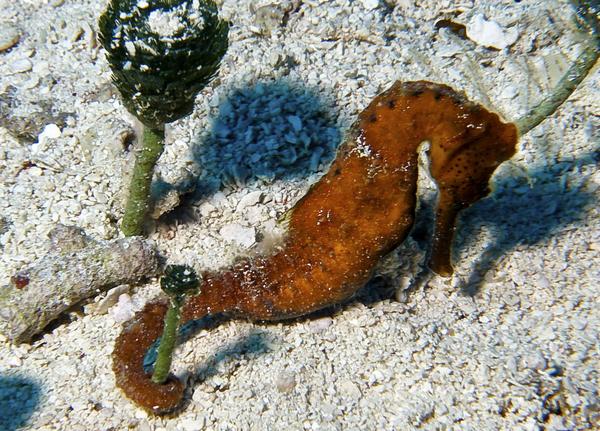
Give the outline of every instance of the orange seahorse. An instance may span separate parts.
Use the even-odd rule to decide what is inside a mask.
[[[450,250],[457,213],[488,194],[488,182],[495,169],[514,154],[518,134],[515,125],[501,122],[498,116],[471,102],[447,86],[423,81],[395,84],[372,101],[349,131],[329,170],[292,209],[288,216],[289,227],[284,244],[271,255],[247,259],[224,271],[204,273],[199,294],[189,298],[182,312],[182,323],[211,314],[226,312],[232,316],[256,320],[279,320],[303,315],[347,299],[368,281],[378,260],[401,243],[412,228],[415,212],[419,145],[424,141],[430,141],[430,173],[440,187],[430,265],[431,269],[441,275],[451,275]],[[158,414],[169,412],[177,407],[183,396],[184,384],[171,375],[166,384],[154,384],[143,370],[142,362],[148,348],[161,335],[167,303],[160,300],[149,304],[128,323],[116,342],[113,366],[117,384],[127,396],[143,408]]]

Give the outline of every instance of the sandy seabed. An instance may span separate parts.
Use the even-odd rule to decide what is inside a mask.
[[[156,281],[129,288],[129,294],[105,314],[78,307],[32,344],[16,346],[0,339],[0,429],[63,430],[411,430],[555,430],[600,428],[599,370],[600,288],[599,158],[600,76],[596,68],[558,112],[520,140],[517,154],[497,171],[492,183],[493,194],[462,214],[454,249],[455,274],[450,278],[428,277],[426,283],[418,283],[423,266],[425,224],[386,260],[371,283],[354,299],[336,309],[287,323],[272,324],[226,321],[209,330],[201,330],[177,349],[174,371],[194,382],[186,407],[174,418],[152,418],[129,402],[116,388],[111,368],[111,353],[125,305],[135,310],[160,293]],[[342,135],[370,100],[397,80],[425,79],[449,85],[513,121],[552,90],[578,51],[584,37],[572,23],[573,11],[567,1],[403,1],[219,1],[223,16],[231,22],[230,45],[217,78],[198,96],[195,113],[169,127],[167,148],[158,166],[157,181],[177,187],[197,186],[178,209],[151,225],[151,238],[170,261],[189,264],[198,269],[219,268],[263,246],[277,228],[277,221],[325,170]],[[111,84],[109,67],[96,40],[96,23],[107,1],[77,0],[0,0],[0,61],[0,285],[8,284],[13,273],[48,252],[47,233],[58,223],[78,226],[97,239],[117,238],[124,190],[134,154],[127,145],[137,130]],[[517,38],[507,49],[489,49],[453,31],[448,20],[470,28],[480,13]]]

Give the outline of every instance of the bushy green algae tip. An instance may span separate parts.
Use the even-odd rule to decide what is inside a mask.
[[[228,47],[229,22],[219,19],[217,5],[212,0],[190,1],[154,0],[150,2],[141,2],[137,0],[111,0],[106,10],[99,19],[100,38],[113,74],[113,82],[121,94],[125,107],[145,125],[153,129],[162,128],[165,124],[181,118],[191,113],[197,93],[203,89],[217,73],[220,62]],[[182,11],[176,15],[182,26],[168,35],[154,33],[149,23],[152,14],[171,13],[176,10]]]

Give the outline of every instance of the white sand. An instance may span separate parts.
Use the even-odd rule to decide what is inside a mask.
[[[450,279],[436,278],[405,293],[422,267],[423,246],[412,239],[399,249],[384,272],[393,274],[383,289],[381,279],[357,299],[319,317],[281,324],[255,324],[233,320],[195,335],[177,350],[175,371],[196,381],[190,401],[177,418],[150,418],[116,391],[110,355],[120,328],[113,314],[91,315],[76,313],[32,345],[13,346],[0,340],[0,429],[72,430],[291,430],[440,429],[485,430],[591,429],[600,426],[599,371],[600,228],[598,224],[600,76],[596,70],[554,116],[521,139],[518,154],[500,168],[494,180],[494,194],[464,214],[455,246],[455,275]],[[199,96],[194,114],[172,126],[158,172],[165,181],[178,184],[202,174],[198,188],[207,192],[158,225],[151,236],[174,263],[189,263],[199,269],[221,267],[247,252],[252,230],[268,242],[277,220],[319,176],[310,167],[324,170],[326,159],[309,160],[317,148],[327,149],[377,93],[396,81],[424,79],[446,83],[513,120],[535,104],[559,80],[582,40],[570,23],[572,11],[566,1],[423,1],[415,8],[410,1],[278,1],[279,9],[260,8],[269,2],[224,0],[221,14],[232,22],[231,45],[216,81]],[[123,139],[132,133],[132,123],[111,87],[108,66],[93,31],[106,2],[89,0],[0,0],[0,35],[0,43],[15,46],[0,54],[0,147],[0,286],[6,285],[14,272],[47,251],[46,234],[57,222],[78,225],[97,238],[116,238],[125,173],[133,164],[132,154],[123,150]],[[434,27],[441,18],[467,24],[478,13],[519,35],[515,44],[502,51],[487,49]],[[131,290],[135,308],[159,293],[156,282]],[[264,171],[275,167],[281,157],[289,163],[271,179]],[[232,225],[245,236],[239,241],[226,241]],[[7,130],[32,134],[33,140],[13,138]],[[274,80],[301,87],[291,93]],[[473,297],[461,293],[465,286],[476,292]],[[28,159],[37,166],[19,171]],[[265,30],[282,19],[286,26]],[[203,146],[212,127],[215,137]],[[223,182],[213,179],[225,171]]]

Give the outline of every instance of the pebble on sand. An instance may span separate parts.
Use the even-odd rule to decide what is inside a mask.
[[[513,27],[505,30],[501,25],[494,21],[488,20],[481,14],[475,14],[467,25],[466,31],[468,38],[478,44],[489,48],[493,48],[501,50],[515,43],[519,35],[517,28]]]
[[[20,35],[19,31],[15,27],[8,25],[0,24],[0,52],[5,51],[13,47],[18,43],[20,39]]]

